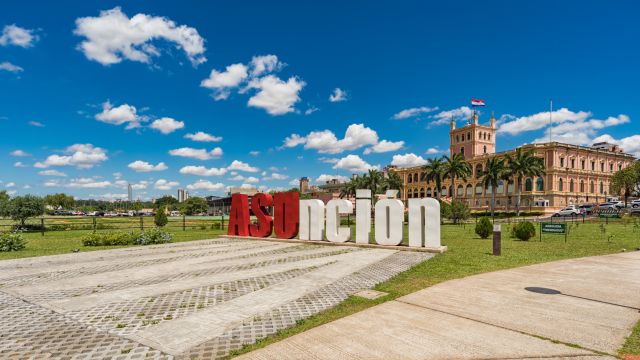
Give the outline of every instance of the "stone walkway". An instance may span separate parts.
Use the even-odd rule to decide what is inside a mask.
[[[215,239],[158,246],[140,247],[4,261],[0,262],[0,358],[100,359],[104,358],[133,359],[151,358],[156,359],[213,359],[227,355],[233,350],[293,325],[298,321],[335,305],[353,293],[373,286],[433,256],[427,253],[244,240]]]
[[[377,306],[289,338],[241,357],[245,359],[528,359],[536,358],[600,359],[612,359],[640,317],[640,251],[554,262],[484,274],[446,282]]]

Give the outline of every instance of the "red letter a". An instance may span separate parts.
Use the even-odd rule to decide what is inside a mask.
[[[231,209],[228,230],[228,235],[243,236],[249,236],[249,224],[250,220],[249,215],[248,200],[248,196],[243,194],[233,194],[232,196]]]
[[[298,234],[299,226],[299,192],[284,192],[274,194],[274,231],[277,238],[288,239],[294,238]]]
[[[251,210],[256,217],[258,222],[257,225],[250,225],[249,229],[252,237],[268,237],[271,235],[273,226],[273,218],[269,216],[265,208],[273,205],[273,199],[270,194],[262,193],[258,193],[252,197]]]

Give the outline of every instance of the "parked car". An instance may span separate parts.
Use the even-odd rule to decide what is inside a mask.
[[[580,215],[581,213],[579,209],[576,206],[572,205],[560,210],[553,214],[554,217],[563,216],[573,216]]]
[[[631,207],[634,208],[640,208],[640,199],[635,199],[637,200],[632,200],[631,203]]]
[[[629,211],[629,215],[632,216],[640,216],[640,207],[634,207]]]
[[[616,204],[609,202],[605,203],[602,203],[598,205],[598,209],[617,209],[617,208]]]
[[[621,209],[625,207],[625,205],[623,201],[616,200],[618,201],[611,201],[611,202],[616,208]]]
[[[594,205],[592,204],[583,204],[579,206],[579,209],[582,214],[591,215],[594,209]]]

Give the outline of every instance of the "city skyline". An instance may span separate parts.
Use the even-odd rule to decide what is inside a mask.
[[[485,99],[486,106],[480,109],[480,121],[487,124],[493,111],[497,119],[497,152],[533,142],[548,141],[550,129],[554,141],[579,145],[608,140],[637,157],[640,153],[639,111],[633,106],[639,51],[631,45],[640,34],[632,16],[639,6],[629,1],[613,9],[601,3],[527,4],[461,2],[453,4],[396,3],[392,6],[327,3],[302,6],[296,3],[192,4],[181,8],[169,2],[89,2],[61,8],[43,1],[37,7],[13,4],[0,14],[0,85],[0,128],[6,136],[0,147],[0,188],[13,194],[66,192],[80,198],[114,199],[128,197],[128,184],[141,200],[176,193],[180,187],[197,196],[224,194],[228,187],[253,186],[263,190],[296,188],[301,177],[308,176],[314,184],[391,164],[403,167],[419,165],[432,156],[449,155],[449,122],[452,116],[461,127],[471,116],[471,98]],[[553,99],[553,125],[549,127],[549,101]]]

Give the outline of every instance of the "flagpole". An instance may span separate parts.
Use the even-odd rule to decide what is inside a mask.
[[[552,99],[550,99],[550,104],[549,121],[549,142],[552,142]]]

